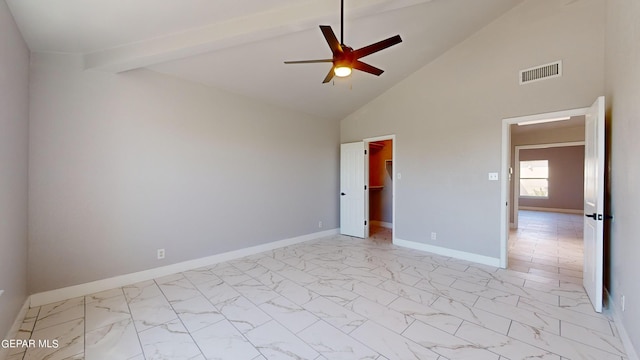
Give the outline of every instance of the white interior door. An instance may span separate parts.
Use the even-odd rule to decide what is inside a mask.
[[[340,229],[341,234],[356,237],[365,238],[366,233],[365,218],[365,165],[366,161],[365,152],[365,142],[357,142],[353,143],[341,144],[340,181]]]
[[[603,296],[603,265],[604,257],[603,250],[604,196],[604,155],[605,149],[604,136],[605,128],[604,111],[605,101],[604,97],[599,97],[591,107],[585,117],[585,130],[584,209],[585,214],[584,229],[584,263],[583,284],[596,312],[602,312]]]

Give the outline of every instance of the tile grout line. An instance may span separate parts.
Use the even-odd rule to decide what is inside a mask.
[[[144,347],[140,338],[140,333],[138,330],[134,320],[129,301],[128,300],[124,290],[124,287],[120,287],[119,289],[125,301],[128,310],[131,323],[132,324],[136,334],[136,337],[140,346],[141,353],[143,358],[146,359],[146,355],[144,351]]]

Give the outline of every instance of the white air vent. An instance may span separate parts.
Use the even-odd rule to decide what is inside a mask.
[[[532,68],[526,69],[520,71],[520,85],[538,81],[562,76],[562,61],[557,61],[552,63],[538,66]]]

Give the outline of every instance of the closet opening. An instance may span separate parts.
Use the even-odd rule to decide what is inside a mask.
[[[387,139],[368,142],[368,166],[368,198],[369,237],[378,240],[387,240],[392,243],[393,237],[393,144],[393,139]]]

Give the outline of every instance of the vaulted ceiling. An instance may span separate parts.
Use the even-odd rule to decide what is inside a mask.
[[[344,42],[355,49],[397,34],[401,35],[403,43],[367,57],[362,60],[386,71],[379,77],[356,71],[351,77],[321,84],[332,64],[284,65],[283,60],[331,58],[331,53],[317,25],[331,25],[338,36],[340,31],[340,0],[12,0],[6,0],[31,51],[82,54],[87,70],[117,73],[145,68],[329,119],[342,119],[524,0],[345,0],[345,19]]]

